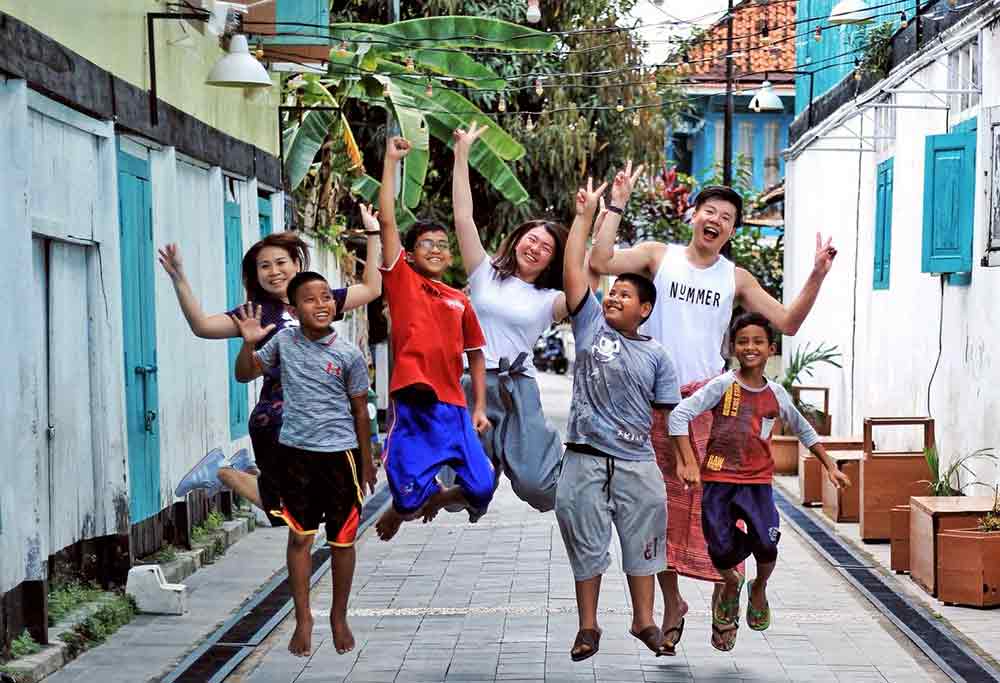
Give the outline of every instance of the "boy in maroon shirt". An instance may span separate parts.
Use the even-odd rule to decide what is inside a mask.
[[[812,426],[805,420],[781,385],[767,379],[763,373],[768,358],[775,352],[773,333],[766,318],[756,312],[739,316],[730,327],[731,348],[741,367],[719,376],[682,402],[671,412],[668,431],[683,456],[678,473],[683,481],[697,481],[700,473],[687,471],[688,463],[695,462],[688,434],[688,423],[703,412],[712,411],[713,423],[706,451],[707,457],[700,478],[703,483],[702,502],[702,524],[712,562],[726,583],[713,617],[712,646],[725,652],[734,648],[739,619],[739,601],[744,579],[737,566],[752,554],[757,564],[757,577],[751,584],[746,620],[751,629],[762,631],[770,627],[771,615],[766,596],[766,583],[775,566],[780,535],[778,513],[773,501],[772,483],[774,464],[771,449],[771,433],[778,417],[822,463],[835,487],[851,486],[849,480],[828,456]],[[744,521],[746,532],[737,528],[736,521]]]

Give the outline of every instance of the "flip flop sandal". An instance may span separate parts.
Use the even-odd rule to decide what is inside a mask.
[[[764,631],[768,629],[771,623],[771,614],[769,604],[765,603],[764,609],[756,609],[748,599],[746,617],[746,621],[749,628],[756,631]],[[753,586],[753,580],[748,585],[748,598]]]
[[[571,660],[575,662],[582,661],[598,653],[601,634],[600,630],[593,629],[581,629],[577,635],[570,653]],[[582,646],[591,648],[582,652],[573,652],[578,648]]]
[[[683,617],[676,627],[672,627],[663,633],[664,639],[663,646],[658,656],[674,656],[676,653],[676,645],[679,643],[684,631],[685,621]],[[673,643],[668,640],[669,635],[676,632],[677,636]]]
[[[737,592],[735,597],[729,600],[720,600],[713,614],[713,621],[722,624],[727,624],[734,620],[738,623],[740,599],[742,591],[746,581],[744,575],[740,575]]]
[[[654,652],[657,656],[661,656],[663,645],[663,636],[659,627],[652,625],[645,628],[638,633],[635,632],[630,629],[629,634],[641,641],[650,651]]]
[[[736,639],[735,635],[738,630],[738,621],[734,621],[728,624],[713,623],[712,630],[713,632],[711,642],[713,648],[723,652],[728,652],[734,649],[736,643]],[[734,635],[732,640],[724,639],[727,634],[732,632]],[[723,628],[728,626],[730,628]]]

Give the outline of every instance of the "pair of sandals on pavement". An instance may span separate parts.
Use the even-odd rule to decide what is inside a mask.
[[[598,629],[582,629],[578,632],[570,653],[571,661],[578,662],[589,658],[598,653],[602,631]],[[674,645],[664,640],[664,634],[658,626],[651,625],[638,632],[630,629],[629,634],[642,642],[651,651],[658,656],[671,656],[676,655]]]
[[[712,646],[719,651],[728,652],[735,648],[737,634],[739,626],[739,612],[740,598],[745,581],[745,577],[741,574],[735,598],[720,601],[713,611]],[[746,619],[748,627],[756,631],[763,631],[770,627],[771,621],[771,614],[768,602],[762,609],[755,608],[752,603],[748,598]],[[748,597],[753,588],[753,580],[748,585]]]

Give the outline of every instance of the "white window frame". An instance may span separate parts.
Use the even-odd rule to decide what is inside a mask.
[[[897,110],[893,107],[874,107],[874,133],[872,142],[876,155],[876,161],[880,162],[893,156],[895,152],[896,122],[896,114]],[[895,96],[889,93],[879,102],[887,104],[894,104]]]
[[[952,90],[982,89],[982,44],[978,33],[975,37],[948,53],[946,58],[947,80],[947,89]],[[980,109],[981,97],[981,93],[953,93],[948,96],[950,111],[950,126],[978,115]]]
[[[781,180],[780,173],[780,126],[778,121],[769,121],[764,126],[764,140],[765,154],[763,163],[764,177],[764,183],[765,187],[770,188],[777,184]]]

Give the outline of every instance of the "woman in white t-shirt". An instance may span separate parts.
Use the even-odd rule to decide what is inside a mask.
[[[495,256],[490,258],[484,249],[473,216],[473,205],[469,174],[469,153],[473,144],[486,129],[473,124],[468,131],[459,129],[454,132],[454,150],[453,201],[458,242],[470,289],[470,297],[487,341],[485,352],[487,367],[487,415],[494,427],[481,436],[484,447],[497,469],[506,473],[517,496],[542,512],[553,509],[562,450],[558,431],[544,418],[531,350],[538,338],[553,322],[564,319],[568,314],[562,283],[563,251],[568,230],[560,224],[543,220],[528,221],[506,237]],[[471,391],[467,376],[462,382],[471,401]]]

